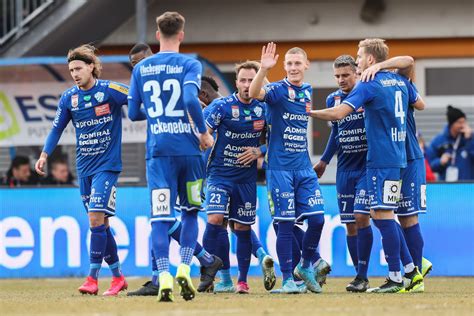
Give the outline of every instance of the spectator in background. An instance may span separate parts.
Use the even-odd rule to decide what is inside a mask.
[[[51,166],[49,175],[42,181],[42,184],[51,185],[73,185],[73,177],[70,172],[68,164],[65,158],[62,157],[51,161]]]
[[[28,157],[22,156],[16,156],[12,161],[10,167],[5,176],[1,181],[1,185],[11,187],[11,188],[26,185],[33,185],[38,184],[37,177],[33,176],[30,167],[30,161]]]
[[[473,133],[467,122],[465,113],[461,110],[450,105],[447,106],[447,117],[448,123],[443,132],[436,136],[432,141],[430,146],[427,150],[427,154],[430,164],[432,170],[438,173],[438,179],[443,181],[474,180],[474,146]]]
[[[436,180],[436,176],[432,170],[429,163],[426,152],[426,147],[425,142],[422,136],[418,131],[417,133],[417,137],[419,145],[424,155],[424,159],[426,175],[426,181],[429,182],[435,182]]]

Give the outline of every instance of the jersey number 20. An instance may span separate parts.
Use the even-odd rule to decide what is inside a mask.
[[[163,82],[162,90],[159,82],[155,80],[147,81],[143,86],[143,92],[152,92],[150,99],[154,106],[147,109],[148,114],[151,118],[155,118],[164,115],[170,117],[180,117],[184,116],[184,110],[176,110],[175,108],[181,94],[181,87],[179,81],[175,79],[168,79]],[[162,91],[171,91],[171,95],[166,106],[163,107],[163,103],[160,97]]]

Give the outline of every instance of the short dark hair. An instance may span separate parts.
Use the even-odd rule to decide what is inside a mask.
[[[340,68],[344,67],[349,66],[351,67],[353,71],[356,71],[357,67],[357,66],[356,62],[352,56],[348,55],[342,55],[338,57],[337,57],[334,62],[333,65],[334,68]]]
[[[159,32],[165,37],[171,37],[177,34],[184,29],[185,19],[182,15],[177,12],[166,12],[156,18],[157,27]]]
[[[140,52],[144,52],[150,50],[151,52],[151,49],[149,45],[145,43],[136,43],[131,49],[128,54],[130,56],[136,54]]]
[[[29,165],[30,163],[30,161],[28,157],[22,156],[17,156],[12,160],[11,165],[11,169],[16,169],[23,165]]]
[[[217,83],[214,78],[207,76],[202,76],[201,81],[204,82],[208,83],[212,88],[214,91],[218,92],[219,88],[219,87]]]

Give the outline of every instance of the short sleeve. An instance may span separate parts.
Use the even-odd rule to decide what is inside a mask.
[[[369,93],[371,82],[375,82],[373,81],[369,82],[358,82],[351,92],[350,93],[345,99],[342,103],[344,103],[352,107],[355,111],[362,107],[366,104],[371,101],[370,93]]]
[[[263,87],[263,88],[265,92],[265,96],[264,100],[267,104],[271,104],[276,102],[279,98],[281,95],[281,87],[282,87],[281,83],[277,82],[273,83],[270,83]]]
[[[223,103],[219,103],[214,105],[213,106],[210,110],[208,115],[206,119],[206,125],[210,128],[214,130],[216,130],[220,125],[225,116],[224,104]]]

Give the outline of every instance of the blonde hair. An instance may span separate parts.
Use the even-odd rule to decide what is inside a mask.
[[[359,48],[364,48],[364,52],[373,56],[376,60],[376,62],[380,62],[384,61],[388,58],[389,50],[388,46],[385,44],[385,40],[378,38],[370,38],[372,39],[367,39],[359,41]]]
[[[237,77],[239,73],[242,69],[254,69],[257,73],[260,68],[260,63],[256,61],[252,61],[248,60],[246,61],[235,65],[235,72]]]
[[[302,48],[298,47],[294,47],[290,49],[286,52],[285,56],[286,55],[291,54],[301,54],[307,61],[307,54]]]
[[[99,78],[102,70],[102,65],[100,60],[96,54],[97,49],[93,46],[89,44],[85,44],[73,49],[70,49],[67,55],[68,63],[74,60],[80,60],[88,64],[94,64],[93,74],[94,78]]]

